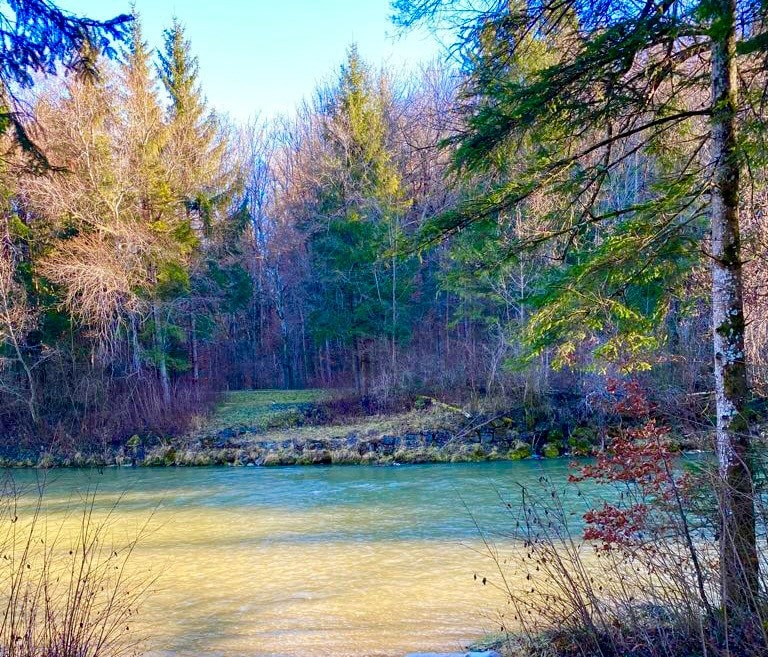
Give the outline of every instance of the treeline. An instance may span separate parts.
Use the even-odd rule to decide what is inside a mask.
[[[203,344],[226,336],[228,314],[248,306],[253,288],[244,255],[244,238],[249,226],[240,161],[231,127],[217,118],[206,106],[197,81],[197,62],[178,22],[165,31],[163,49],[154,57],[145,43],[140,21],[136,20],[118,63],[98,57],[88,41],[83,44],[78,72],[37,87],[31,119],[26,122],[30,145],[6,134],[1,180],[0,261],[0,419],[5,437],[60,443],[60,447],[77,447],[84,437],[96,444],[148,429],[160,433],[178,431],[207,398],[227,381],[205,359]],[[206,368],[207,385],[201,385],[201,371]]]
[[[491,78],[482,79],[483,60],[498,61],[498,43],[489,32],[472,52],[472,74],[436,62],[405,78],[367,65],[353,45],[334,80],[320,87],[291,117],[236,127],[207,108],[197,77],[197,61],[180,23],[171,25],[156,56],[146,46],[140,21],[134,21],[129,42],[116,63],[86,49],[80,54],[90,74],[55,78],[36,90],[29,130],[37,157],[5,135],[0,254],[0,417],[4,435],[76,446],[123,439],[141,431],[161,435],[182,431],[224,389],[317,387],[345,389],[366,400],[387,402],[426,393],[461,399],[493,398],[545,407],[556,398],[584,414],[596,413],[610,378],[631,372],[646,377],[680,415],[710,410],[711,346],[706,255],[698,248],[708,228],[694,210],[659,239],[644,217],[632,224],[618,207],[639,208],[675,175],[674,157],[688,151],[685,134],[666,134],[670,142],[648,144],[640,133],[625,140],[621,156],[596,184],[574,169],[569,185],[583,185],[583,205],[572,203],[573,193],[517,189],[552,134],[506,140],[484,152],[483,131],[501,127],[478,125],[483,109],[502,102],[503,85],[531,74],[558,58],[558,33],[553,31]],[[768,329],[765,309],[764,224],[753,211],[742,222],[748,250],[747,341],[754,384],[763,385]],[[574,153],[594,135],[573,133],[559,136]],[[760,204],[764,191],[755,184],[749,203]],[[700,90],[692,89],[685,102],[695,105]]]

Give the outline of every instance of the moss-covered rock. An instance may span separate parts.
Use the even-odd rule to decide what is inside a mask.
[[[577,456],[586,456],[592,453],[595,444],[597,440],[597,434],[596,430],[590,427],[583,427],[576,427],[571,433],[568,440],[568,444],[572,453]]]
[[[531,445],[523,441],[519,440],[514,443],[508,454],[508,458],[511,460],[520,460],[528,458],[532,455],[533,451]]]
[[[545,443],[542,448],[541,453],[546,458],[556,458],[560,455],[560,451],[559,447],[555,444],[551,443]]]

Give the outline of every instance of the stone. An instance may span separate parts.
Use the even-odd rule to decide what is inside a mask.
[[[450,433],[446,431],[438,431],[434,436],[434,444],[438,447],[444,447],[451,441],[452,437]]]

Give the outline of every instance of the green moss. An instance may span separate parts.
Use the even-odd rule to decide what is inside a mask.
[[[176,462],[176,451],[174,447],[169,447],[166,452],[163,458],[165,465],[174,465]]]
[[[557,445],[550,443],[545,443],[542,449],[542,455],[547,458],[557,458],[560,454],[560,450]]]
[[[520,460],[528,458],[532,455],[532,449],[530,444],[517,440],[514,445],[513,448],[508,451],[508,458],[511,460]]]
[[[577,456],[585,456],[591,454],[598,438],[596,430],[590,427],[577,427],[572,431],[568,440],[568,444],[572,453]]]

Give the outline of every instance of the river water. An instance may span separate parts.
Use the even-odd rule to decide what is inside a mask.
[[[522,487],[541,492],[544,477],[559,491],[577,523],[587,504],[574,485],[567,483],[568,465],[564,460],[385,467],[205,468],[63,470],[47,474],[43,510],[49,523],[74,512],[88,491],[96,491],[97,517],[117,501],[112,530],[116,542],[132,538],[149,517],[151,530],[142,537],[129,565],[132,571],[158,577],[141,609],[137,629],[147,636],[144,646],[153,655],[199,656],[400,656],[410,651],[457,650],[487,632],[498,631],[505,598],[493,553],[521,549],[513,536]],[[29,470],[14,474],[19,483],[33,484],[38,475]]]

